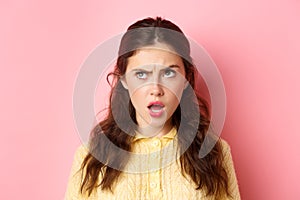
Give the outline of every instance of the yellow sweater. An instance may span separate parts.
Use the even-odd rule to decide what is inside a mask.
[[[101,199],[108,200],[118,199],[125,200],[175,200],[216,199],[213,197],[205,197],[203,190],[195,190],[195,184],[187,177],[183,177],[175,155],[176,142],[175,137],[177,133],[174,127],[169,133],[160,138],[146,138],[141,135],[137,135],[135,138],[133,148],[133,152],[140,155],[142,154],[147,155],[142,158],[133,156],[124,172],[114,188],[114,193],[107,191],[103,191],[99,188],[89,197],[80,194],[80,188],[82,171],[78,171],[84,158],[87,155],[88,151],[83,145],[77,149],[72,167],[68,185],[65,197],[65,200],[97,200]],[[224,165],[229,177],[229,188],[234,200],[239,200],[240,196],[236,177],[229,146],[223,139],[221,141],[224,157]],[[174,159],[164,159],[162,158],[176,158]],[[141,173],[133,173],[135,172],[143,172]],[[101,179],[100,174],[98,179]]]

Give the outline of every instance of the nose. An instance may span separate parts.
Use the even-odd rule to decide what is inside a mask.
[[[153,96],[163,96],[164,94],[164,92],[162,86],[161,86],[158,84],[153,84],[151,88],[150,95]]]

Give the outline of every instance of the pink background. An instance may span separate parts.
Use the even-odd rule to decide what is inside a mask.
[[[158,15],[173,21],[181,27],[186,34],[204,46],[218,66],[223,77],[227,94],[227,116],[222,136],[230,143],[235,164],[242,198],[248,200],[273,199],[300,199],[299,183],[300,177],[300,134],[299,130],[300,98],[300,61],[299,57],[300,47],[300,2],[295,0],[280,1],[274,0],[216,1],[218,0],[172,1],[153,0],[149,1],[136,0],[126,1],[46,1],[21,0],[17,1],[1,1],[0,6],[0,67],[1,114],[0,167],[0,199],[37,199],[50,200],[63,198],[75,149],[81,143],[73,122],[72,101],[72,93],[77,73],[82,63],[88,55],[98,44],[123,31],[133,22],[144,17]]]

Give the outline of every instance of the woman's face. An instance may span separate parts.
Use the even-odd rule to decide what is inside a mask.
[[[139,128],[149,128],[153,132],[153,136],[159,133],[162,134],[166,133],[171,127],[171,117],[178,106],[183,92],[188,83],[185,77],[185,69],[181,57],[169,51],[171,50],[164,45],[159,46],[143,48],[136,51],[134,55],[129,58],[125,76],[122,79],[123,86],[128,89],[131,101],[136,111],[136,118]]]

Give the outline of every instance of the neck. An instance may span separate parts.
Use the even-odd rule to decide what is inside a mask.
[[[170,121],[170,120],[164,124],[164,126],[159,127],[155,127],[148,125],[150,126],[141,127],[139,126],[138,128],[138,132],[143,135],[149,137],[161,137],[167,134],[173,127]]]

